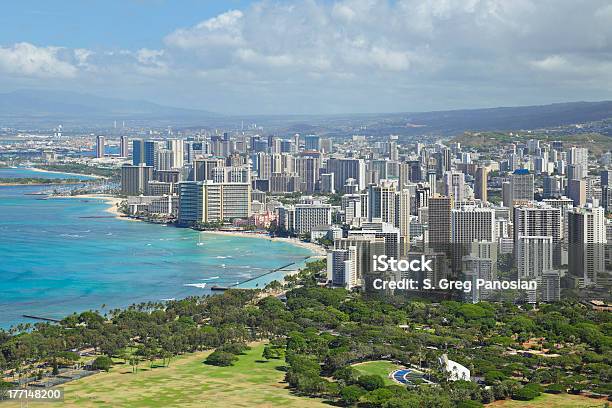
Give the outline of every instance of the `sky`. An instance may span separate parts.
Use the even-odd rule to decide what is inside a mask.
[[[0,16],[0,93],[21,89],[67,90],[126,99],[142,99],[166,105],[231,114],[320,114],[398,112],[542,104],[567,101],[612,99],[612,4],[607,0],[306,0],[299,1],[195,0],[66,0],[59,2],[23,0],[2,5]]]

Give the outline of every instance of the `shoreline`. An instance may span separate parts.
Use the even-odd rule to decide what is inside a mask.
[[[0,186],[44,186],[71,185],[72,183],[59,182],[57,183],[43,183],[39,182],[33,183],[4,183],[0,182]]]
[[[231,236],[245,238],[265,239],[272,242],[284,242],[291,245],[307,249],[312,252],[312,256],[326,256],[326,250],[322,246],[309,242],[303,242],[296,238],[280,237],[271,237],[265,234],[242,231],[224,231],[197,231],[203,233],[224,236]],[[104,211],[115,216],[116,219],[131,221],[146,222],[142,220],[129,217],[118,211],[118,205],[125,200],[116,196],[100,194],[80,194],[82,195],[63,196],[59,195],[55,196],[49,196],[49,198],[70,198],[93,199],[101,200],[110,205]]]
[[[60,195],[50,195],[49,198],[56,199],[66,198],[75,199],[92,199],[101,200],[105,202],[109,206],[103,211],[105,212],[114,215],[116,219],[129,220],[133,220],[128,217],[126,217],[123,213],[119,212],[118,205],[119,204],[124,201],[124,199],[116,196],[100,194],[82,194],[80,195],[72,195],[68,196]]]
[[[98,175],[88,174],[75,173],[59,171],[47,170],[34,167],[27,167],[23,168],[25,169],[36,172],[45,173],[60,174],[64,174],[74,176],[84,176],[89,177],[95,179],[103,179],[104,177]]]
[[[271,237],[267,235],[263,234],[249,232],[237,231],[201,231],[202,233],[220,235],[250,238],[265,239],[274,242],[284,242],[289,244],[307,249],[313,252],[313,256],[326,256],[326,250],[322,247],[316,244],[308,242],[303,242],[296,238],[276,237]]]

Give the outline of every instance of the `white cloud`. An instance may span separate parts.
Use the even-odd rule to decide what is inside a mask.
[[[76,67],[70,63],[61,59],[59,55],[63,49],[60,47],[38,47],[29,43],[23,42],[15,44],[11,47],[0,47],[0,71],[17,76],[45,78],[67,78],[74,77],[77,71]]]
[[[200,47],[225,47],[240,46],[243,42],[241,28],[243,13],[238,10],[231,10],[215,17],[204,21],[191,28],[177,30],[164,38],[164,42],[169,46],[185,49],[196,49]]]
[[[139,85],[144,89],[177,98],[178,105],[184,100],[209,101],[220,111],[231,111],[246,100],[256,99],[255,110],[262,108],[266,112],[318,112],[323,98],[328,111],[424,110],[484,105],[499,99],[498,104],[537,103],[567,95],[564,99],[605,99],[612,93],[612,26],[609,0],[433,0],[262,0],[240,10],[230,10],[191,26],[180,27],[162,37],[159,49],[109,49],[95,50],[40,47],[22,43],[0,49],[0,70],[13,76],[63,77],[84,83],[109,84],[129,91]]]
[[[531,62],[532,66],[538,69],[545,71],[557,71],[567,69],[568,63],[567,59],[561,56],[557,55],[551,55],[553,56],[548,56],[542,59],[536,60]]]

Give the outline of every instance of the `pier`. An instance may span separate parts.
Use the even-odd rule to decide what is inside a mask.
[[[294,262],[287,264],[257,276],[252,278],[247,279],[238,283],[232,284],[227,288],[231,288],[239,286],[245,283],[247,283],[253,281],[270,274],[280,271],[289,267],[296,264],[298,262]],[[307,256],[302,259],[306,260],[312,257],[311,256]]]
[[[24,314],[22,317],[31,319],[36,320],[51,322],[55,323],[59,323],[62,321],[61,320],[53,318],[39,316]]]

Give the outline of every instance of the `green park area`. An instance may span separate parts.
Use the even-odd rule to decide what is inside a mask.
[[[360,363],[354,364],[352,367],[358,371],[360,375],[377,375],[383,378],[386,385],[393,385],[397,383],[392,380],[389,376],[390,373],[403,367],[389,361],[380,360],[382,361],[371,361]]]
[[[285,374],[283,370],[284,360],[278,359],[266,360],[262,358],[263,344],[257,344],[240,356],[233,366],[220,367],[203,364],[210,352],[193,353],[172,360],[167,368],[162,366],[162,361],[154,362],[152,370],[149,364],[142,364],[137,373],[133,373],[132,366],[117,364],[107,373],[101,373],[63,385],[66,400],[62,403],[55,402],[43,403],[29,403],[30,407],[44,406],[55,407],[159,407],[175,406],[192,407],[310,407],[327,406],[317,399],[296,396],[292,394],[283,380]],[[18,401],[0,403],[1,408],[21,407]]]
[[[487,405],[487,407],[496,408],[580,408],[600,408],[606,406],[606,399],[592,399],[581,395],[561,394],[543,394],[531,401],[503,400]]]

